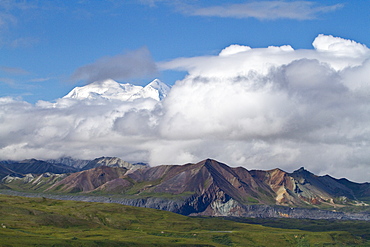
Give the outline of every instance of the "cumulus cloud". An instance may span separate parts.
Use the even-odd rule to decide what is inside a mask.
[[[288,46],[253,49],[234,46],[227,47],[217,56],[181,58],[161,64],[161,69],[175,69],[188,71],[189,75],[182,81],[176,84],[164,104],[167,111],[163,118],[161,134],[174,140],[193,140],[198,138],[209,141],[202,142],[196,147],[189,147],[195,157],[204,157],[204,152],[210,156],[237,165],[249,164],[254,167],[285,167],[303,165],[318,173],[328,173],[339,176],[343,170],[365,175],[356,175],[364,180],[369,176],[367,159],[363,155],[355,156],[355,152],[364,153],[368,151],[369,131],[368,124],[370,107],[365,95],[369,96],[370,81],[366,75],[368,71],[370,51],[366,46],[349,40],[320,34],[315,40],[313,50],[294,50]]]
[[[329,174],[336,177],[345,177],[357,181],[368,181],[370,164],[370,96],[370,50],[365,46],[356,42],[327,35],[320,35],[313,41],[313,49],[295,50],[289,46],[254,48],[241,45],[233,45],[222,50],[219,55],[175,59],[158,65],[161,70],[186,70],[189,74],[173,86],[168,96],[161,103],[151,99],[140,99],[130,102],[99,100],[77,100],[62,98],[53,103],[41,101],[34,105],[9,98],[0,98],[0,119],[2,127],[0,131],[0,157],[12,159],[29,158],[54,158],[65,155],[82,158],[93,158],[99,156],[117,156],[129,161],[144,161],[154,165],[196,162],[206,158],[213,158],[233,166],[243,166],[249,169],[267,169],[279,167],[287,171],[292,171],[302,166],[317,174]]]
[[[342,4],[338,4],[326,6],[321,6],[315,2],[309,1],[253,1],[255,2],[250,2],[238,4],[232,4],[204,7],[188,7],[185,12],[190,15],[199,16],[227,17],[232,18],[254,18],[262,20],[287,19],[304,20],[316,19],[320,14],[337,10],[343,6]]]
[[[284,45],[279,47],[275,46],[270,46],[267,48],[261,48],[249,49],[249,47],[237,46],[233,45],[222,50],[218,56],[209,56],[186,58],[180,58],[159,64],[160,69],[182,70],[189,71],[190,75],[194,77],[198,76],[205,77],[224,77],[247,76],[251,73],[261,74],[265,75],[270,72],[270,68],[288,64],[295,60],[304,59],[316,59],[321,62],[329,64],[333,69],[338,70],[353,66],[361,65],[364,60],[368,57],[369,49],[365,46],[354,41],[347,40],[327,35],[320,35],[313,41],[315,50],[294,50],[290,45]]]
[[[231,45],[222,50],[219,54],[219,56],[226,56],[235,54],[246,51],[252,49],[248,46],[245,46],[236,44],[232,45]]]
[[[121,119],[134,119],[129,122],[135,125],[135,121],[145,120],[145,113],[143,118],[132,116],[132,112],[138,111],[143,112],[154,112],[156,101],[152,100],[138,100],[134,102],[110,101],[99,101],[64,99],[58,99],[55,103],[40,101],[34,105],[10,98],[0,98],[1,109],[0,116],[2,124],[0,132],[0,156],[4,159],[22,159],[31,157],[50,158],[68,155],[75,157],[92,157],[125,154],[125,158],[129,160],[148,160],[143,156],[137,157],[140,152],[147,152],[139,147],[140,142],[154,137],[147,137],[142,132],[139,139],[137,132],[127,131],[124,124],[120,124]],[[146,122],[142,122],[141,128],[145,129]],[[131,158],[130,153],[136,154]]]
[[[336,55],[337,56],[351,56],[349,57],[360,56],[366,54],[370,51],[369,50],[365,45],[361,44],[358,43],[352,40],[349,40],[338,37],[334,37],[331,35],[326,35],[320,34],[314,41],[312,45],[317,51],[324,52],[330,52]]]
[[[148,49],[144,47],[137,50],[131,51],[126,53],[110,57],[104,57],[99,59],[95,62],[81,67],[76,70],[71,77],[72,80],[77,81],[83,80],[89,83],[108,79],[121,80],[125,80],[133,78],[142,78],[147,76],[156,74],[157,70],[156,65],[152,58]]]

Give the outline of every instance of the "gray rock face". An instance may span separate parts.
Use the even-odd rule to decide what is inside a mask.
[[[87,165],[88,162],[89,164],[89,160],[75,159],[74,159],[71,157],[63,157],[56,159],[51,159],[46,161],[53,164],[63,164],[69,166],[74,167],[79,169]]]
[[[39,193],[28,193],[9,190],[0,190],[0,193],[10,195],[32,197],[43,197],[61,200],[70,200],[90,202],[116,203],[130,206],[150,208],[169,211],[190,216],[219,216],[238,217],[261,218],[281,218],[316,219],[327,219],[350,220],[359,220],[370,221],[370,213],[351,213],[327,211],[328,210],[311,209],[293,208],[280,206],[258,205],[242,205],[232,199],[225,203],[222,203],[218,205],[213,205],[213,207],[217,208],[217,214],[211,215],[204,213],[189,213],[194,211],[194,208],[203,208],[207,206],[194,203],[202,201],[194,198],[186,202],[179,200],[175,200],[159,198],[143,198],[139,199],[129,198],[123,198],[104,196],[70,195],[62,195]]]
[[[88,162],[86,165],[81,168],[81,170],[86,170],[94,168],[101,166],[116,167],[121,167],[125,168],[129,170],[134,169],[140,169],[145,168],[148,166],[141,164],[132,164],[121,159],[116,157],[100,157]]]

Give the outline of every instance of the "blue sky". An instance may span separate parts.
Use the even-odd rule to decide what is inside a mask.
[[[316,174],[347,178],[361,182],[370,180],[370,34],[370,5],[368,0],[344,1],[278,1],[132,0],[28,1],[0,0],[0,159],[48,159],[68,156],[83,159],[92,159],[103,156],[114,156],[130,162],[146,162],[151,165],[182,164],[212,158],[233,166],[243,166],[249,169],[272,169],[278,167],[289,172],[302,166]],[[172,86],[170,93],[162,102],[147,98],[129,101],[62,98],[74,88],[110,78],[117,81],[144,85],[157,78]]]
[[[146,49],[147,54],[155,62],[167,61],[181,57],[191,57],[217,54],[224,48],[232,44],[248,45],[253,48],[271,46],[290,45],[295,49],[312,49],[311,43],[318,34],[326,34],[354,40],[370,47],[370,35],[369,0],[349,1],[201,1],[131,0],[125,1],[113,0],[91,1],[27,1],[1,0],[0,8],[0,96],[20,97],[25,100],[33,103],[39,100],[54,100],[68,93],[73,87],[87,83],[86,79],[71,80],[71,76],[78,68],[91,64],[104,57],[112,57],[122,55],[140,49]],[[175,81],[183,78],[186,72],[163,70],[156,72],[130,75],[117,78],[120,82],[129,82],[139,84],[145,84],[155,78],[159,78],[168,84],[174,84]],[[270,13],[273,4],[275,9]]]

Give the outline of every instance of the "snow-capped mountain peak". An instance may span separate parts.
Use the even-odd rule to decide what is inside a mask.
[[[155,79],[144,87],[138,92],[132,95],[130,99],[128,100],[134,100],[140,98],[152,98],[158,101],[160,101],[165,98],[168,94],[170,90],[170,87],[158,79]]]
[[[156,79],[147,85],[148,88],[149,86],[151,87],[157,90],[158,90],[160,98],[160,100],[161,100],[166,97],[167,97],[168,93],[169,93],[171,88],[166,84],[162,82],[158,79]]]
[[[151,98],[159,101],[166,97],[170,91],[170,87],[164,83],[157,79],[154,80],[144,87],[135,85],[128,83],[122,84],[110,79],[102,81],[97,81],[87,85],[80,87],[76,87],[65,96],[62,98],[69,98],[81,100],[87,99],[91,100],[98,99],[112,100],[131,101],[141,98]]]

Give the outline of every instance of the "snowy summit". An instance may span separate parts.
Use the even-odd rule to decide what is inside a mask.
[[[170,91],[170,87],[164,83],[157,79],[154,80],[145,86],[144,87],[135,85],[128,83],[119,83],[111,79],[101,81],[97,81],[82,87],[76,87],[72,90],[65,96],[62,98],[69,98],[81,100],[88,99],[92,100],[96,99],[115,100],[127,101],[131,101],[142,98],[151,98],[155,100],[160,101],[166,97]]]

